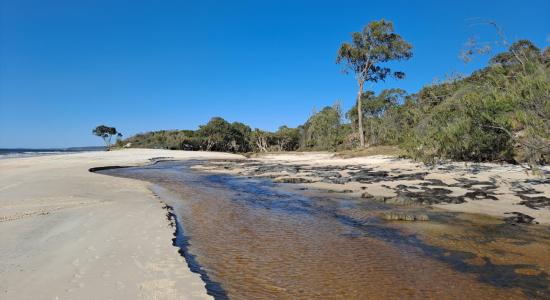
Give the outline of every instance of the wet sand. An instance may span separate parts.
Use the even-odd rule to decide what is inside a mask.
[[[149,164],[154,157],[170,157],[178,159],[240,158],[232,154],[138,149],[119,151],[81,153],[77,154],[7,159],[0,160],[0,299],[207,299],[206,289],[199,275],[189,271],[186,262],[172,243],[174,229],[166,218],[166,212],[159,198],[155,198],[145,182],[91,173],[88,168],[117,165],[136,165]]]
[[[550,267],[550,231],[546,226],[517,224],[486,216],[460,213],[420,206],[406,208],[429,215],[430,222],[390,222],[380,217],[383,213],[395,210],[395,206],[368,198],[354,197],[353,193],[336,193],[325,190],[309,189],[305,190],[298,185],[273,183],[272,179],[265,179],[206,173],[181,162],[163,162],[154,166],[104,171],[108,174],[145,180],[156,184],[155,191],[173,207],[182,225],[183,231],[188,240],[187,249],[218,289],[211,292],[219,298],[252,299],[278,298],[283,299],[303,299],[320,298],[343,299],[391,299],[412,298],[462,299],[472,297],[479,299],[542,299],[550,297],[549,279]]]

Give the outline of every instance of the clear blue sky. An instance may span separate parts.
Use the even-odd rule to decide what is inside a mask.
[[[339,44],[348,40],[350,32],[359,30],[370,21],[385,18],[393,21],[398,32],[414,45],[414,58],[396,65],[408,74],[404,81],[389,81],[373,88],[399,87],[414,93],[423,86],[454,72],[467,74],[486,63],[482,57],[467,66],[457,57],[468,36],[477,35],[486,40],[495,38],[487,27],[471,25],[471,18],[480,17],[497,21],[505,30],[510,40],[526,38],[545,48],[550,38],[550,1],[280,1],[112,1],[53,1],[0,0],[0,147],[54,147],[100,145],[102,140],[91,135],[92,128],[100,124],[115,126],[127,136],[140,132],[162,129],[193,129],[215,116],[246,123],[253,127],[272,130],[283,124],[294,126],[303,123],[315,108],[319,109],[340,99],[346,110],[353,104],[356,88],[353,75],[343,75],[334,60]]]

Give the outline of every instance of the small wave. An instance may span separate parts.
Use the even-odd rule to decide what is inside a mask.
[[[43,156],[52,155],[69,154],[76,153],[78,152],[70,151],[72,152],[66,151],[22,151],[24,152],[20,152],[4,153],[0,154],[0,159],[21,158],[30,157]]]

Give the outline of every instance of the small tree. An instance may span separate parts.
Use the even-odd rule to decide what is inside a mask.
[[[103,125],[99,125],[101,126],[98,126],[92,131],[94,135],[95,135],[102,138],[106,144],[107,150],[110,150],[112,137],[115,136],[118,138],[122,137],[121,133],[117,131],[115,127],[110,127]]]
[[[352,43],[343,43],[338,52],[336,63],[346,63],[345,73],[351,71],[355,73],[359,88],[357,96],[358,134],[359,134],[361,148],[365,145],[362,117],[361,99],[363,92],[364,82],[369,81],[374,83],[385,80],[388,74],[398,79],[404,78],[405,74],[400,71],[396,71],[392,72],[390,68],[381,66],[381,64],[394,60],[405,60],[412,57],[412,46],[399,35],[394,32],[393,22],[381,20],[379,21],[374,21],[365,26],[362,32],[356,32],[352,33]]]

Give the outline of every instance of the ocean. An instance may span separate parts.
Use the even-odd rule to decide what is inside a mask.
[[[101,151],[105,149],[104,147],[72,147],[70,148],[46,148],[42,149],[20,148],[14,148],[4,149],[0,148],[0,159],[27,157],[37,156],[52,155],[66,154],[82,152],[93,151]]]

